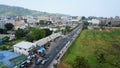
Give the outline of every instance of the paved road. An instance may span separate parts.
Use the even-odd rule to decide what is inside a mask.
[[[46,64],[42,65],[36,65],[35,68],[48,68],[48,67],[51,63],[56,57],[57,55],[66,44],[67,42],[72,40],[74,38],[74,34],[75,36],[80,28],[81,30],[83,25],[81,23],[79,26],[70,33],[58,43],[56,44],[57,46],[49,52],[50,53],[46,55],[49,57],[49,60]]]

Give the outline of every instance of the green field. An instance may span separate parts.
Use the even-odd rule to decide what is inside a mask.
[[[83,30],[76,40],[75,41],[68,50],[62,59],[60,65],[59,63],[58,68],[72,68],[72,64],[76,61],[74,61],[76,57],[77,56],[84,57],[87,61],[90,67],[91,68],[120,68],[120,30],[118,29],[111,30],[113,29],[109,30],[101,30],[103,31],[97,30]],[[99,54],[104,54],[104,59],[105,59],[101,64],[98,59],[97,60]]]

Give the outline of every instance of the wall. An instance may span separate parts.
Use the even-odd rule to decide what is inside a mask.
[[[19,53],[17,54],[21,54],[28,55],[28,53],[29,55],[28,50],[22,49],[21,47],[21,49],[17,47],[14,47],[14,52]]]

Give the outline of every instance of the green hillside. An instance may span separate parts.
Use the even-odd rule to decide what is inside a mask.
[[[20,7],[13,6],[1,5],[0,6],[0,16],[24,16],[28,15],[37,16],[67,16],[67,15],[55,13],[39,12],[41,11],[32,10]]]

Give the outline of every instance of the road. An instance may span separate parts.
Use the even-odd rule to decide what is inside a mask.
[[[51,63],[56,57],[57,55],[66,44],[67,42],[73,40],[74,36],[78,34],[79,29],[82,29],[83,24],[80,24],[80,25],[67,35],[66,36],[66,37],[62,39],[59,43],[55,44],[58,46],[54,47],[54,49],[53,49],[49,52],[50,53],[45,56],[49,57],[49,59],[46,64],[42,65],[36,65],[35,68],[48,68],[48,67]]]

